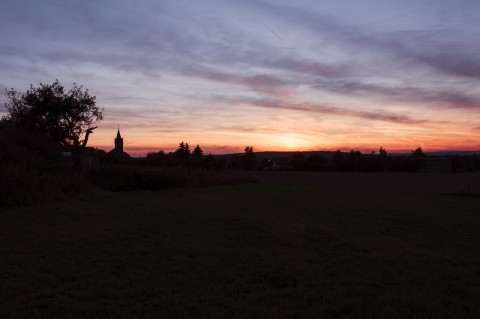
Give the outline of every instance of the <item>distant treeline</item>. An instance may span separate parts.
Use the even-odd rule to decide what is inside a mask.
[[[338,150],[334,152],[290,152],[285,156],[279,155],[269,156],[269,152],[256,154],[252,146],[246,146],[244,154],[220,155],[204,154],[199,144],[191,152],[188,144],[182,141],[176,151],[168,153],[162,151],[148,153],[146,157],[134,160],[142,165],[162,167],[177,166],[199,167],[216,169],[253,170],[285,170],[308,171],[357,172],[412,172],[425,170],[428,165],[438,165],[436,160],[443,160],[444,172],[477,171],[480,167],[480,158],[476,154],[471,155],[434,157],[427,157],[420,146],[409,154],[397,155],[390,154],[381,146],[378,153],[373,152],[365,155],[359,151],[342,152]]]

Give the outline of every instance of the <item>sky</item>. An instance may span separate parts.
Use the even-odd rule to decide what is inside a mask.
[[[124,149],[132,155],[141,156],[153,151],[173,151],[181,141],[201,146],[205,152],[217,154],[240,152],[249,144],[257,151],[308,150],[358,150],[369,152],[383,147],[390,151],[406,151],[421,147],[426,151],[453,149],[480,150],[480,0],[368,0],[360,1],[330,0],[294,1],[272,0],[131,1],[111,0],[88,1],[74,0],[3,0],[0,15],[0,91],[10,87],[22,92],[41,83],[53,83],[57,78],[67,89],[77,82],[96,96],[97,106],[104,109],[104,119],[90,137],[89,146],[112,150],[118,126],[124,139]],[[7,100],[2,93],[0,100],[2,106]]]

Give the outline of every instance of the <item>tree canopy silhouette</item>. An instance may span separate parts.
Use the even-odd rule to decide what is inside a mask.
[[[188,158],[190,156],[191,152],[189,146],[189,144],[182,141],[179,145],[177,149],[174,153],[177,158],[184,160]]]
[[[424,158],[426,156],[421,147],[418,147],[418,148],[412,151],[412,156],[416,158]]]
[[[41,83],[37,88],[31,85],[29,90],[22,94],[19,93],[13,89],[6,91],[7,102],[5,104],[8,113],[2,120],[16,127],[24,128],[35,133],[44,133],[52,137],[57,142],[67,149],[77,153],[86,146],[89,136],[96,127],[91,125],[100,122],[103,118],[103,109],[99,109],[96,105],[96,97],[89,94],[87,89],[74,83],[72,88],[67,91],[57,79],[53,84],[45,84]]]
[[[197,145],[194,149],[192,153],[193,156],[200,157],[203,155],[203,151],[201,147],[197,144]]]
[[[247,146],[245,149],[245,155],[243,159],[243,168],[248,170],[255,169],[256,167],[256,157],[253,148],[253,146]]]

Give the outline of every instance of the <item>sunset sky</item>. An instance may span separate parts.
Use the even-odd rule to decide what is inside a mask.
[[[480,0],[469,0],[285,1],[281,0],[121,1],[3,0],[0,15],[0,89],[13,88],[23,93],[31,84],[52,83],[57,79],[68,88],[75,81],[97,97],[97,105],[104,109],[104,119],[91,137],[89,145],[108,150],[112,148],[118,125],[124,138],[126,151],[133,155],[143,155],[150,151],[173,151],[180,141],[201,145],[206,153],[242,152],[246,145],[253,145],[255,150],[359,150],[369,152],[383,146],[389,151],[412,150],[419,146],[428,151],[449,149],[480,150]],[[0,100],[2,106],[6,99],[2,93]]]

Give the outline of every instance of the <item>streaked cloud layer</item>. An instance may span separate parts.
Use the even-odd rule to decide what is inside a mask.
[[[0,13],[0,88],[11,87],[23,92],[31,84],[50,83],[57,78],[67,86],[74,82],[84,85],[97,97],[98,105],[105,108],[105,120],[91,138],[92,145],[108,149],[112,147],[116,126],[120,125],[128,151],[139,155],[150,150],[172,150],[180,140],[202,145],[208,152],[240,151],[248,144],[259,150],[309,149],[378,149],[381,145],[391,150],[406,150],[421,146],[428,150],[447,149],[478,149],[480,142],[479,120],[480,102],[480,2],[472,0],[376,1],[207,1],[43,1],[5,0]]]

